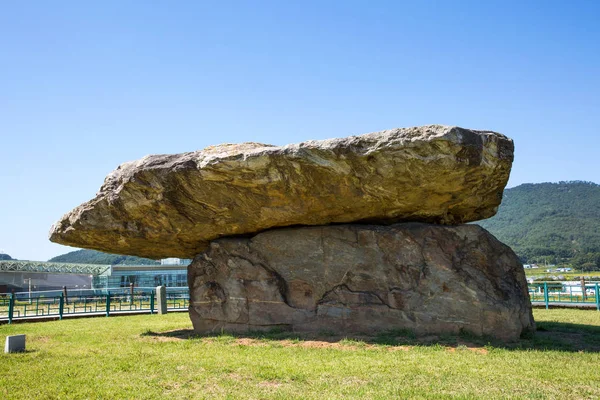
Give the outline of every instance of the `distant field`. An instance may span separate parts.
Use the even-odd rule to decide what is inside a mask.
[[[191,325],[186,313],[69,320],[0,326],[0,340],[3,345],[6,335],[27,333],[28,353],[0,355],[0,399],[57,398],[153,399],[222,398],[310,398],[327,399],[400,397],[405,398],[458,397],[495,398],[600,398],[600,312],[577,310],[534,310],[539,330],[535,336],[507,346],[472,337],[438,337],[416,338],[405,332],[392,332],[374,337],[346,338],[327,335],[304,337],[282,333],[259,335],[197,337],[190,332]]]
[[[600,271],[586,272],[545,272],[545,269],[540,268],[538,269],[525,269],[525,273],[527,277],[536,276],[543,277],[547,277],[549,281],[551,277],[556,276],[564,276],[567,280],[570,279],[578,278],[582,276],[587,277],[591,277],[592,279],[597,278],[600,280]]]

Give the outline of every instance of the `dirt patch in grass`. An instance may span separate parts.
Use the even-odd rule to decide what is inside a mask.
[[[365,335],[353,336],[351,340],[343,336],[333,335],[323,335],[312,333],[306,333],[293,339],[283,333],[280,339],[278,335],[263,337],[245,337],[224,335],[218,336],[200,336],[190,329],[180,329],[161,332],[148,331],[141,334],[142,338],[152,341],[161,342],[172,342],[193,339],[197,339],[206,343],[220,342],[226,344],[238,346],[254,346],[265,347],[270,345],[311,349],[332,349],[348,351],[367,350],[409,351],[417,345],[428,345],[443,342],[439,336],[433,335],[424,336],[415,341],[415,345],[398,344],[407,341],[405,337],[394,337],[393,340],[396,344],[377,343],[378,337]],[[453,343],[442,343],[451,352],[455,352],[457,348],[464,348],[480,354],[487,354],[487,350],[479,344],[460,341]]]
[[[400,346],[388,346],[387,349],[389,351],[409,351],[415,346],[408,346],[402,345]]]
[[[249,338],[237,338],[233,343],[239,346],[259,346],[264,347],[262,346],[267,346],[267,343],[263,341],[257,339]]]
[[[258,386],[264,388],[278,388],[282,386],[283,385],[281,382],[273,381],[263,381],[259,383],[258,382]]]
[[[287,339],[277,340],[240,337],[242,338],[232,338],[223,343],[234,346],[242,346],[265,347],[272,345],[279,347],[285,347],[313,349],[331,349],[347,351],[368,350],[409,351],[417,347],[410,345],[377,345],[365,342],[355,342],[345,343],[346,339],[341,339],[336,342],[329,340],[293,340]],[[455,346],[446,346],[449,352],[454,352],[458,349],[468,350],[480,354],[488,354],[486,349],[476,344],[467,342],[460,342]],[[152,340],[165,341],[171,341],[182,340],[184,337],[177,337],[168,336],[164,337],[153,337]],[[215,337],[204,337],[199,340],[208,343],[214,343],[220,340]]]
[[[448,347],[447,350],[448,352],[453,353],[462,350],[470,351],[478,354],[482,354],[483,355],[488,354],[488,350],[484,348],[479,347],[459,346],[457,347]]]
[[[311,348],[328,349],[351,350],[356,350],[360,347],[356,345],[345,344],[338,342],[334,342],[315,340],[310,340],[293,342],[288,340],[283,340],[278,342],[285,347],[296,347]],[[370,345],[366,345],[361,348],[373,348],[376,346]]]
[[[360,386],[364,385],[368,383],[368,379],[363,379],[356,377],[347,377],[342,380],[342,385],[349,386]]]
[[[490,346],[512,350],[526,349],[571,351],[600,352],[600,326],[591,324],[586,325],[545,320],[538,324],[538,330],[535,334],[523,337],[518,342],[504,343],[496,341],[492,338],[476,337],[467,334],[453,335],[435,335],[417,336],[409,332],[399,331],[382,332],[375,335],[355,335],[348,337],[334,334],[330,332],[291,332],[285,331],[234,333],[199,335],[191,329],[181,329],[158,332],[148,331],[141,334],[142,338],[159,342],[180,341],[190,339],[197,340],[203,343],[217,343],[239,346],[284,347],[292,347],[312,349],[332,349],[349,351],[368,350],[408,351],[418,346],[439,346],[453,352],[459,349],[466,349],[478,354],[488,354],[487,346]],[[593,321],[586,310],[582,312],[572,312],[573,318]],[[548,317],[552,317],[557,313],[553,312]]]
[[[47,343],[51,341],[51,338],[47,336],[37,336],[39,337],[35,337],[34,340],[43,343]]]
[[[237,373],[229,373],[226,375],[228,380],[229,379],[236,381],[240,381],[244,380],[244,377],[241,375]]]

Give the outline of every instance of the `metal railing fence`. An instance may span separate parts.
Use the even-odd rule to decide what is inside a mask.
[[[32,292],[31,296],[27,293],[13,293],[0,295],[0,319],[7,319],[9,324],[16,319],[21,319],[35,317],[57,317],[62,320],[64,316],[83,314],[108,316],[121,313],[141,312],[156,313],[157,309],[155,288],[138,288],[133,291],[121,288],[117,288],[90,293],[72,292],[48,293]],[[189,289],[171,288],[167,292],[167,309],[174,310],[185,309],[189,308]]]
[[[155,288],[126,288],[94,289],[61,291],[27,292],[0,294],[0,320],[6,320],[10,323],[14,320],[35,317],[57,317],[61,319],[66,315],[89,314],[109,316],[113,314],[132,312],[147,312],[153,314],[157,311]],[[582,285],[571,282],[535,282],[528,284],[529,297],[533,304],[542,305],[546,307],[562,305],[581,305],[594,307],[600,312],[600,282],[588,282]],[[174,310],[188,309],[189,305],[189,289],[167,287],[167,309]]]
[[[562,282],[550,281],[552,282],[535,282],[528,285],[530,299],[533,304],[543,304],[547,309],[552,305],[574,305],[595,306],[598,311],[600,311],[600,282],[588,282],[584,283]]]

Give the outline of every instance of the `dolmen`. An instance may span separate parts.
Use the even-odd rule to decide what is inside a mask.
[[[311,141],[279,147],[257,143],[225,144],[177,155],[154,155],[123,164],[107,176],[96,197],[68,213],[52,227],[49,240],[66,245],[157,259],[171,257],[194,258],[188,269],[190,315],[195,331],[203,333],[225,330],[236,332],[277,329],[354,334],[403,329],[419,334],[470,333],[510,341],[535,328],[523,267],[514,252],[478,225],[466,223],[491,217],[497,212],[513,161],[514,142],[500,133],[434,125],[385,131],[338,139]]]

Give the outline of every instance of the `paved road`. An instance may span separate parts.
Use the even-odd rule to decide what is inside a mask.
[[[549,308],[566,308],[589,309],[597,309],[596,303],[583,303],[561,302],[549,302]],[[541,307],[545,307],[545,302],[541,301],[532,301],[532,306],[537,308]]]

